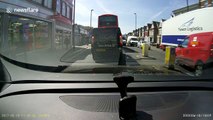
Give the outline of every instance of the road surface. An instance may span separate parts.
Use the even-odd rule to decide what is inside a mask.
[[[93,66],[106,64],[111,65],[118,65],[118,63],[117,62],[105,63],[96,63],[93,59],[91,52],[91,46],[89,45],[85,45],[81,46],[76,46],[75,49],[71,48],[72,49],[49,49],[37,51],[33,51],[29,52],[16,54],[13,58],[19,61],[24,62],[31,63],[39,65],[52,66],[65,65],[72,66],[76,65],[85,66]],[[157,69],[163,70],[167,69],[165,66],[164,62],[165,58],[165,52],[160,49],[159,49],[154,46],[151,47],[151,50],[148,51],[148,57],[143,57],[142,55],[142,51],[140,48],[134,47],[129,47],[125,46],[124,48],[123,46],[123,53],[125,56],[124,58],[126,62],[125,66],[139,66],[143,67],[144,66]],[[192,69],[188,69],[184,67],[179,66],[175,66],[175,70],[179,75],[180,71],[185,74],[192,76],[194,76],[194,72]]]

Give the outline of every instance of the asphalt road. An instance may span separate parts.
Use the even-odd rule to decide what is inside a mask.
[[[134,47],[125,47],[127,46],[123,47],[123,53],[125,56],[126,61],[126,65],[134,66],[139,65],[159,65],[163,66],[164,64],[164,60],[165,52],[161,50],[156,48],[157,47],[152,47],[152,48],[148,53],[148,57],[143,57],[142,55],[142,51],[140,48]],[[85,64],[87,63],[91,65],[92,64],[97,64],[93,59],[91,52],[91,47],[89,46],[86,46],[82,47],[78,51],[72,52],[74,51],[71,51],[64,55],[61,59],[64,62],[72,63],[73,64],[77,64],[82,63],[80,64]],[[109,57],[111,57],[110,55]]]
[[[165,52],[160,49],[157,48],[153,46],[152,48],[151,46],[151,50],[148,50],[148,55],[147,57],[143,57],[142,54],[142,49],[135,47],[124,47],[124,54],[128,55],[127,56],[127,64],[135,64],[133,63],[132,63],[131,59],[137,60],[134,62],[136,62],[140,65],[159,65],[163,66],[164,65],[165,53]]]
[[[30,63],[40,65],[52,66],[63,65],[67,65],[74,66],[72,65],[82,66],[91,66],[107,64],[108,65],[118,65],[118,62],[98,63],[95,62],[91,53],[91,46],[83,45],[85,46],[78,46],[77,45],[75,49],[53,50],[44,50],[36,52],[25,53],[17,55],[16,55],[15,59],[19,60],[18,61]],[[134,47],[125,47],[127,46],[123,47],[123,52],[124,56],[123,58],[126,62],[125,66],[143,66],[161,69],[165,69],[165,63],[164,65],[165,57],[165,52],[160,49],[153,46],[150,48],[152,49],[148,51],[148,57],[143,57],[142,55],[142,51],[140,48]],[[194,70],[186,68],[186,67],[179,66],[175,66],[175,70],[177,71],[181,71],[181,72],[190,76],[194,76]],[[208,73],[211,73],[213,70],[208,70]]]

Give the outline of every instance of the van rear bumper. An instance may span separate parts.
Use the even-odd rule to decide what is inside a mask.
[[[110,61],[117,61],[119,60],[120,54],[122,51],[122,49],[120,48],[114,48],[108,47],[110,48],[102,47],[104,48],[100,47],[96,47],[98,48],[92,48],[91,50],[93,57],[94,60]]]

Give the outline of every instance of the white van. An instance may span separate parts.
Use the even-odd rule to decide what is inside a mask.
[[[127,41],[127,46],[137,46],[138,42],[138,37],[136,36],[128,36]]]

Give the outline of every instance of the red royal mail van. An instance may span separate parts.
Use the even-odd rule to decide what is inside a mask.
[[[183,65],[185,65],[195,69],[195,75],[198,76],[202,75],[203,71],[204,68],[213,63],[213,32],[207,32],[203,33],[199,33],[190,35],[189,36],[185,38],[184,42],[176,48],[176,63]]]

